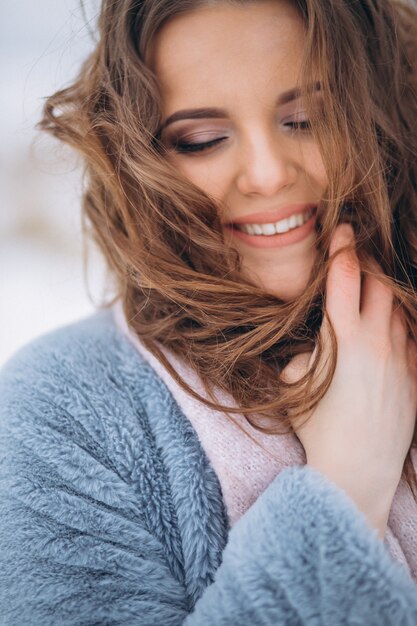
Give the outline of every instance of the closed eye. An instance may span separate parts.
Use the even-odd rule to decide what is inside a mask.
[[[174,150],[180,153],[201,152],[209,149],[217,145],[228,138],[226,137],[220,137],[207,142],[201,142],[197,143],[178,141],[173,145]]]
[[[172,148],[178,153],[200,153],[208,150],[223,142],[228,137],[219,137],[207,142],[187,142],[179,140],[172,145]],[[307,132],[311,130],[311,125],[309,120],[303,120],[299,121],[290,121],[285,123],[284,126],[289,128],[292,131],[297,132],[295,131]]]
[[[287,127],[288,127],[295,131],[298,130],[303,131],[307,131],[311,130],[311,124],[309,120],[303,120],[301,121],[293,121],[287,122],[283,125]]]

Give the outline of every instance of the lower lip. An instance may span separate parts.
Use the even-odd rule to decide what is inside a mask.
[[[231,225],[226,225],[227,230],[237,238],[250,245],[257,248],[272,248],[283,247],[300,242],[307,238],[314,229],[316,218],[316,212],[314,212],[307,222],[300,226],[291,230],[286,233],[266,236],[258,235],[251,235],[235,228]]]

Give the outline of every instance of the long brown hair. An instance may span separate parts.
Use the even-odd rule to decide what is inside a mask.
[[[349,220],[355,229],[357,251],[363,272],[372,272],[371,259],[377,260],[406,315],[410,334],[416,339],[417,189],[417,10],[415,0],[294,0],[305,22],[306,37],[301,76],[302,94],[330,182],[318,208],[317,237],[318,255],[305,291],[296,301],[285,302],[248,282],[241,276],[239,255],[225,245],[217,208],[210,198],[184,178],[168,162],[158,138],[160,98],[155,77],[145,61],[154,34],[168,20],[181,13],[228,0],[102,0],[97,46],[84,64],[76,82],[47,99],[40,127],[77,149],[85,158],[86,176],[83,210],[85,228],[99,245],[114,276],[129,326],[190,394],[199,397],[171,367],[158,345],[167,347],[187,361],[200,375],[211,399],[199,398],[216,409],[243,413],[254,427],[273,434],[291,431],[292,418],[312,409],[328,390],[335,368],[338,348],[333,335],[330,358],[325,365],[326,376],[317,380],[325,356],[318,332],[323,318],[329,241],[337,223]],[[317,356],[307,376],[290,385],[279,375],[294,355],[317,346]],[[220,406],[211,391],[215,386],[233,395],[238,409]],[[405,477],[417,498],[417,482],[409,451],[404,467]],[[318,115],[309,85],[320,81],[323,94],[323,109]],[[232,0],[237,6],[249,0]]]

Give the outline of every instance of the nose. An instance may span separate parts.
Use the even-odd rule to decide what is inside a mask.
[[[257,194],[271,197],[277,194],[281,189],[292,186],[297,178],[298,168],[293,152],[289,149],[285,139],[275,137],[269,133],[264,132],[247,139],[244,146],[241,146],[236,182],[239,191],[244,195]]]

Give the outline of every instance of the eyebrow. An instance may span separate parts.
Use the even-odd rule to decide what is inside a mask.
[[[222,119],[227,117],[227,113],[224,109],[216,108],[197,108],[195,109],[186,109],[175,112],[166,119],[161,126],[158,134],[162,132],[167,126],[179,120],[192,119]],[[302,93],[300,87],[297,87],[282,93],[278,98],[276,102],[277,107],[282,105],[297,99],[301,97]],[[317,82],[313,85],[309,85],[308,88],[314,92],[322,90],[320,82]]]

